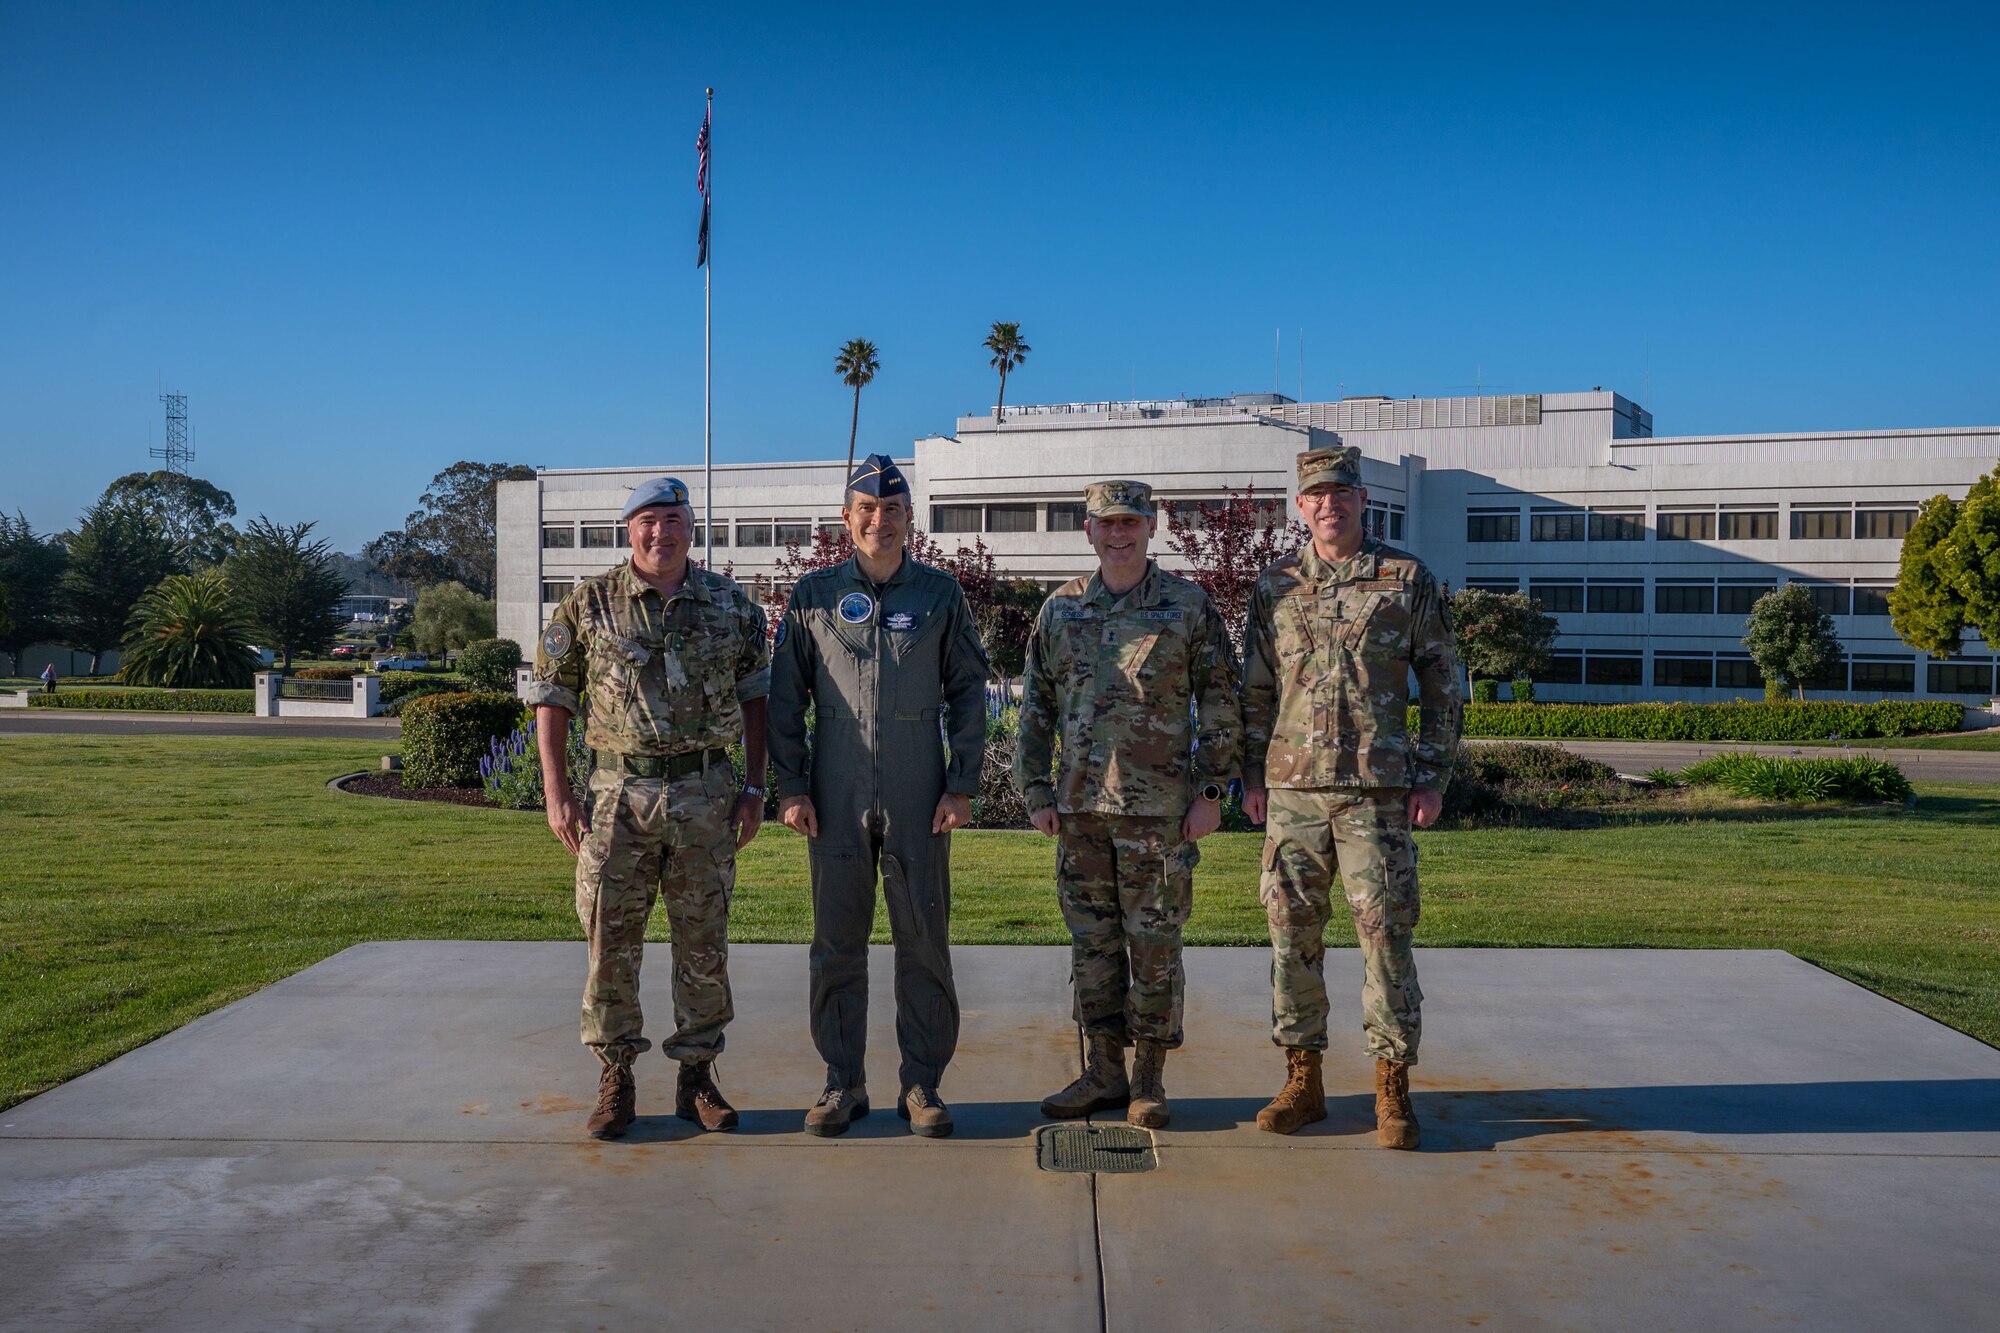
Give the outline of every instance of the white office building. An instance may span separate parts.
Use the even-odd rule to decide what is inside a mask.
[[[1524,588],[1562,622],[1556,663],[1538,682],[1539,699],[1599,701],[1760,697],[1762,685],[1740,642],[1744,613],[1757,595],[1784,581],[1805,582],[1832,615],[1848,656],[1817,685],[1821,697],[1937,696],[1984,702],[1998,689],[1994,649],[1973,637],[1961,658],[1932,662],[1901,643],[1890,628],[1884,597],[1895,579],[1901,540],[1922,500],[1940,492],[1957,498],[2000,458],[2000,427],[1655,437],[1651,415],[1616,392],[1296,403],[1273,393],[1217,399],[1034,405],[958,420],[953,435],[922,438],[901,464],[911,478],[918,520],[946,550],[979,537],[1008,575],[1056,583],[1094,567],[1081,527],[1083,485],[1107,476],[1146,479],[1163,501],[1210,502],[1250,487],[1289,510],[1294,454],[1336,438],[1361,448],[1372,524],[1388,541],[1416,552],[1452,587]],[[618,511],[633,484],[666,472],[688,481],[703,512],[700,465],[548,470],[532,481],[502,483],[499,500],[499,632],[531,646],[553,605],[574,582],[623,558]],[[716,563],[747,583],[774,577],[788,541],[808,544],[814,525],[838,523],[841,461],[727,466],[716,470]],[[1154,549],[1169,568],[1176,564],[1165,523]],[[1175,521],[1200,523],[1193,503]]]

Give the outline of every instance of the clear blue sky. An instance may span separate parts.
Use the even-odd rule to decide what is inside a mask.
[[[1375,6],[971,5],[0,3],[0,507],[56,530],[160,438],[159,381],[188,393],[201,474],[234,493],[244,513],[310,520],[347,551],[399,521],[431,474],[461,457],[569,467],[700,461],[702,323],[693,145],[705,84],[716,92],[716,439],[718,462],[841,454],[850,404],[830,365],[844,338],[875,339],[884,369],[862,399],[862,448],[897,452],[994,399],[980,339],[992,319],[1019,319],[1035,351],[1008,391],[1015,402],[1269,389],[1275,329],[1284,328],[1283,390],[1298,392],[1297,330],[1305,330],[1307,396],[1613,388],[1650,397],[1662,434],[2000,423],[1999,116],[1991,63],[2000,29],[1993,6]]]

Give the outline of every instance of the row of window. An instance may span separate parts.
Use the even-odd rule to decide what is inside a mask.
[[[1779,533],[1779,510],[1774,505],[1760,508],[1703,506],[1659,509],[1656,513],[1655,540],[1732,541],[1776,540]],[[1849,505],[1844,507],[1792,507],[1789,516],[1790,537],[1795,540],[1900,539],[1908,533],[1917,513],[1916,508]],[[1528,535],[1535,542],[1642,541],[1647,533],[1644,509],[1561,509],[1530,509]],[[1473,509],[1467,513],[1467,541],[1477,543],[1519,542],[1522,532],[1520,511],[1508,509]]]
[[[716,523],[715,543],[716,547],[771,547],[792,544],[807,546],[812,542],[814,527],[836,532],[842,527],[837,521],[823,520],[817,524],[805,519],[758,519],[735,520],[733,544],[731,524],[726,521]],[[542,549],[624,549],[628,544],[626,529],[621,525],[585,524],[544,524],[542,532]],[[704,524],[696,523],[691,544],[699,549],[706,546]]]
[[[931,506],[931,532],[938,534],[1081,532],[1086,512],[1083,502],[1009,502],[985,504],[940,504]],[[1221,499],[1181,499],[1161,502],[1171,529],[1196,530],[1206,528],[1229,501]],[[1404,535],[1405,509],[1400,504],[1370,503],[1364,521],[1368,531],[1381,539],[1398,540]],[[1278,527],[1285,521],[1285,506],[1280,499],[1253,500],[1260,527]]]
[[[1747,615],[1756,600],[1776,588],[1773,580],[1704,579],[1661,579],[1654,582],[1653,613],[1667,615]],[[1530,579],[1527,590],[1550,613],[1644,614],[1646,601],[1644,579]],[[1831,615],[1888,616],[1890,584],[1853,584],[1801,582],[1819,608]],[[1484,577],[1467,581],[1470,587],[1499,592],[1515,592],[1521,588],[1517,579]]]
[[[1652,657],[1652,683],[1655,687],[1762,690],[1765,681],[1754,660],[1744,654],[1658,651]],[[1548,668],[1535,676],[1538,683],[1552,685],[1638,686],[1645,683],[1645,654],[1633,650],[1587,649],[1554,653]],[[1873,693],[1915,693],[1917,663],[1913,657],[1843,657],[1803,684],[1809,690]],[[1999,686],[1994,659],[1971,659],[1928,663],[1926,685],[1929,694],[1991,697]]]

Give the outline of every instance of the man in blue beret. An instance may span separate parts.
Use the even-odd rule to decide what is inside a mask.
[[[758,831],[763,809],[764,713],[770,678],[764,614],[734,582],[688,561],[695,520],[684,484],[663,476],[635,487],[624,509],[631,559],[579,585],[555,610],[539,642],[533,679],[523,697],[535,710],[548,822],[577,861],[576,904],[588,945],[588,973],[582,1008],[582,1038],[602,1062],[599,1097],[586,1128],[596,1138],[621,1138],[635,1116],[634,1059],[652,1044],[642,1035],[639,972],[647,923],[656,897],[664,902],[671,928],[673,1010],[676,1026],[664,1049],[680,1065],[675,1114],[711,1131],[735,1129],[738,1118],[715,1083],[714,1063],[733,1012],[727,972],[727,920],[738,850]],[[595,761],[586,800],[579,802],[567,779],[566,744],[571,718],[581,714]],[[727,751],[742,740],[748,773],[738,778]]]
[[[867,944],[874,917],[878,867],[894,943],[897,1032],[901,1054],[899,1112],[919,1136],[946,1137],[954,1125],[937,1089],[956,1046],[960,1018],[948,948],[949,832],[969,822],[971,797],[978,792],[984,751],[987,661],[962,590],[953,578],[905,555],[912,505],[907,481],[891,459],[878,453],[863,460],[850,475],[841,515],[855,552],[849,561],[802,577],[791,595],[773,650],[769,737],[780,820],[809,840],[815,936],[811,948],[810,1014],[813,1037],[828,1070],[824,1092],[805,1118],[809,1133],[836,1136],[869,1110],[864,1068],[868,997]],[[816,719],[809,742],[805,718],[809,706]]]

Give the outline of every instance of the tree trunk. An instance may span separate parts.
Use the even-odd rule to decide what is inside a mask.
[[[90,655],[90,661],[88,673],[91,677],[95,677],[98,673],[99,664],[101,655],[100,650],[92,649]]]
[[[847,468],[843,478],[843,504],[845,504],[845,491],[848,480],[852,477],[854,466],[854,455],[858,430],[858,409],[861,385],[857,384],[854,390],[854,402],[850,436],[850,445],[847,457]]]
[[[1005,384],[1007,376],[1007,369],[1004,363],[1000,370],[999,396],[996,405],[996,426],[1004,417],[1004,402]]]

